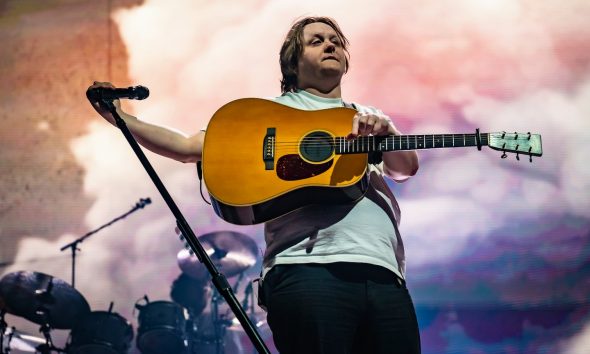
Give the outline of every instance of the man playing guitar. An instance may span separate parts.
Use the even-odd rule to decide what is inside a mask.
[[[415,151],[383,152],[381,159],[367,167],[368,185],[366,193],[357,201],[343,204],[326,202],[321,205],[308,205],[276,218],[265,223],[266,250],[263,263],[263,278],[260,291],[261,302],[268,312],[268,322],[272,330],[275,344],[281,353],[420,353],[420,341],[415,311],[405,284],[405,262],[403,244],[398,228],[399,207],[383,176],[402,183],[418,171],[418,158]],[[401,135],[388,116],[373,107],[346,103],[341,99],[341,79],[348,69],[349,61],[346,38],[335,21],[326,17],[306,17],[296,22],[288,32],[280,52],[282,95],[273,100],[277,103],[302,110],[318,110],[341,107],[350,107],[358,110],[350,123],[350,140],[359,136]],[[118,112],[140,144],[158,154],[183,162],[201,161],[206,132],[202,131],[192,136],[142,121],[122,111],[118,102],[114,101]],[[114,118],[100,102],[91,100],[92,107],[113,125]],[[113,86],[109,83],[95,82],[90,88]]]

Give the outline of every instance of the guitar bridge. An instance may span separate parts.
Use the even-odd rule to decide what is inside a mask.
[[[265,170],[273,170],[274,168],[275,153],[276,133],[276,128],[267,128],[267,132],[264,138],[263,143],[263,161],[265,165]]]

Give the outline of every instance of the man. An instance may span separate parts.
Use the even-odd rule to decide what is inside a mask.
[[[283,353],[420,353],[420,346],[417,322],[412,302],[405,286],[404,273],[405,261],[402,241],[398,231],[399,207],[383,178],[384,174],[398,182],[404,181],[416,173],[418,166],[417,154],[413,151],[383,153],[381,163],[367,167],[370,181],[366,195],[356,203],[304,207],[265,224],[266,252],[264,258],[263,281],[260,292],[262,303],[268,310],[268,319],[276,346]],[[358,136],[400,134],[389,118],[376,108],[343,102],[341,95],[341,80],[349,64],[346,38],[334,20],[324,17],[307,17],[295,23],[287,35],[280,53],[283,94],[274,101],[299,109],[314,110],[346,106],[355,108],[358,112],[352,120],[350,138]],[[117,109],[139,142],[156,153],[184,162],[200,161],[205,132],[190,136],[141,121]],[[97,102],[91,102],[97,111],[113,124],[112,116]],[[107,83],[96,83],[91,87],[111,85]]]

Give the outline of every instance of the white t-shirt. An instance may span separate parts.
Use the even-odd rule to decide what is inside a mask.
[[[385,267],[404,279],[405,261],[403,243],[397,229],[400,217],[400,212],[398,204],[383,178],[382,165],[368,165],[369,185],[366,195],[357,203],[326,205],[310,205],[265,223],[264,233],[267,243],[283,238],[302,240],[275,255],[264,259],[263,274],[276,264],[351,262],[364,263]],[[345,106],[342,99],[318,97],[305,91],[287,93],[272,100],[294,108],[305,110],[318,110]],[[382,114],[382,112],[372,107],[355,104],[357,111]]]

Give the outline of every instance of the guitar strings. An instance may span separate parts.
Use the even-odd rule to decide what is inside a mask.
[[[368,140],[370,139],[355,140],[327,141],[324,139],[316,139],[312,142],[310,138],[302,142],[300,141],[276,141],[273,146],[319,146],[334,145],[339,146],[343,145],[350,146],[364,146],[376,144],[396,145],[403,144],[405,145],[410,144],[415,145],[420,143],[431,144],[440,143],[442,142],[452,144],[454,141],[458,143],[472,144],[476,143],[476,140],[467,138],[463,139],[449,139],[438,140],[436,139],[394,139],[385,139],[378,141]]]
[[[335,141],[341,142],[342,141],[351,142],[373,140],[377,139],[382,141],[389,140],[407,140],[411,141],[416,140],[424,140],[429,141],[442,139],[443,140],[451,140],[474,139],[476,138],[475,134],[445,134],[444,138],[440,133],[440,138],[430,135],[425,136],[423,135],[398,135],[376,136],[364,136],[356,138],[350,139],[345,138],[347,137],[332,137],[328,138],[324,137],[311,137],[303,138],[304,142],[325,141],[329,141],[333,143]],[[300,143],[302,140],[296,141],[291,141],[288,140],[276,142],[276,144],[287,143]]]
[[[377,138],[385,139],[389,139],[394,138],[401,139],[406,138],[413,139],[415,138],[424,139],[424,137],[427,139],[435,139],[439,136],[443,139],[443,134],[429,135],[424,135],[418,134],[416,135],[388,135],[378,136],[374,135],[364,136],[360,136],[355,138],[349,139],[346,137],[339,136],[337,137],[304,137],[303,140],[344,140],[367,139],[379,139]],[[476,134],[444,134],[444,138],[445,139],[450,139],[455,137],[475,138]]]
[[[467,134],[445,134],[423,135],[408,135],[362,136],[350,139],[346,137],[305,137],[301,140],[297,141],[275,141],[274,146],[275,150],[283,152],[297,151],[302,148],[324,148],[328,147],[332,149],[336,147],[354,150],[377,150],[375,145],[382,146],[385,142],[385,147],[388,151],[391,144],[391,151],[398,150],[409,150],[411,145],[415,148],[433,148],[442,142],[442,146],[449,147],[476,146],[476,134]],[[407,149],[395,149],[395,146],[405,145]]]

